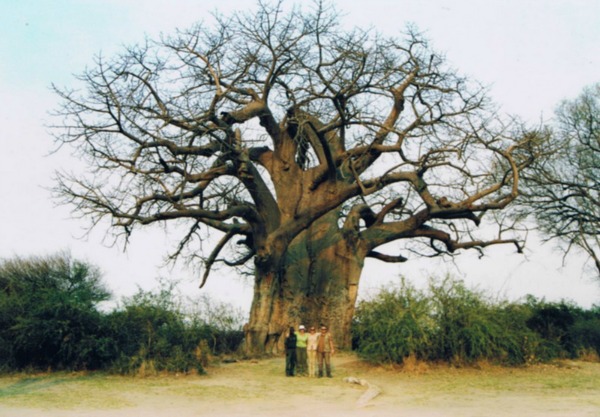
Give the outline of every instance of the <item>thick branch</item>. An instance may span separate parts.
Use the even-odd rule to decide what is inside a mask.
[[[205,271],[199,286],[201,289],[205,284],[213,265],[216,260],[219,253],[224,248],[227,243],[235,234],[234,230],[227,232],[215,246],[213,250],[205,262]]]
[[[368,252],[366,256],[369,257],[380,260],[384,262],[391,263],[402,263],[408,261],[408,258],[405,257],[400,255],[393,256],[391,255],[387,255],[373,250]]]

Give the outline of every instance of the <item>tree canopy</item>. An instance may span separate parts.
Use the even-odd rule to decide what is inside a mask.
[[[598,238],[600,227],[600,83],[586,88],[576,99],[565,100],[556,108],[554,121],[548,128],[548,144],[546,150],[548,157],[537,161],[531,175],[526,178],[525,202],[528,212],[532,213],[546,239],[558,241],[567,254],[573,248],[581,249],[589,256],[595,267],[596,275],[600,277],[600,242]]]
[[[203,224],[229,235],[243,235],[252,255],[262,234],[295,235],[321,215],[345,203],[352,209],[347,221],[363,218],[370,225],[387,220],[415,219],[423,208],[432,227],[420,229],[420,235],[445,244],[444,248],[431,244],[434,252],[478,245],[483,242],[459,242],[456,235],[444,232],[441,220],[466,218],[478,225],[482,213],[504,207],[517,195],[518,173],[531,157],[514,151],[525,149],[526,140],[516,126],[499,121],[482,88],[445,67],[442,57],[431,50],[424,38],[413,30],[400,40],[357,29],[349,32],[339,30],[338,15],[321,3],[312,14],[296,9],[284,14],[281,4],[261,4],[256,15],[240,13],[228,18],[217,16],[215,26],[202,23],[177,35],[130,48],[114,59],[97,58],[95,66],[79,77],[88,90],[58,90],[65,102],[60,112],[65,118],[57,140],[75,144],[77,154],[93,168],[90,176],[81,178],[63,173],[59,177],[59,191],[64,198],[71,199],[78,211],[96,222],[109,215],[113,226],[128,236],[136,226],[176,219],[189,220],[190,226],[180,248],[192,240]],[[283,212],[281,187],[289,185],[275,169],[298,171],[298,201],[291,212]],[[301,196],[325,188],[333,179],[339,187],[330,197],[308,205]],[[390,231],[381,241],[391,241],[399,236]],[[250,259],[249,254],[231,263],[240,263]],[[369,207],[357,206],[362,199]]]

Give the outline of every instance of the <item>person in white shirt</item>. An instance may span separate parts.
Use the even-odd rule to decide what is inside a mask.
[[[319,334],[316,331],[315,326],[310,326],[307,342],[308,368],[308,376],[313,377],[317,376],[317,346]]]

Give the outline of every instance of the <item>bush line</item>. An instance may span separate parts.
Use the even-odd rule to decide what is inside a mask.
[[[587,311],[569,302],[547,302],[528,295],[523,302],[496,301],[482,293],[466,288],[463,282],[450,277],[442,279],[431,279],[427,290],[418,290],[403,280],[397,288],[384,289],[371,299],[360,302],[357,308],[353,325],[353,346],[360,356],[372,362],[401,364],[409,357],[432,362],[445,362],[456,365],[473,364],[481,360],[506,365],[518,365],[566,358],[597,357],[600,353],[600,307],[596,306]]]
[[[212,356],[237,354],[243,342],[242,312],[229,305],[215,302],[206,297],[186,303],[176,292],[176,285],[163,279],[157,291],[138,291],[134,296],[123,299],[119,306],[107,312],[98,307],[111,298],[96,267],[73,259],[66,253],[47,257],[17,258],[0,262],[0,371],[99,370],[124,374],[151,375],[161,372],[203,373]],[[485,361],[506,365],[519,365],[565,358],[598,357],[600,353],[600,306],[585,310],[569,302],[547,302],[528,295],[523,302],[497,301],[481,292],[468,289],[463,282],[449,276],[443,279],[431,279],[427,290],[418,290],[403,279],[396,288],[382,290],[373,298],[359,302],[353,324],[353,347],[362,358],[374,363],[404,363],[408,358],[461,365]]]

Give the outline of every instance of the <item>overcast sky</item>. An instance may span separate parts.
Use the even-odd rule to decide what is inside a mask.
[[[167,249],[164,238],[158,233],[143,233],[134,237],[125,254],[120,247],[107,247],[103,242],[103,230],[98,230],[82,240],[84,222],[72,218],[68,208],[54,206],[48,191],[54,170],[75,163],[66,151],[51,155],[53,141],[45,126],[53,122],[47,113],[57,107],[57,97],[50,92],[49,85],[70,86],[73,76],[92,64],[94,55],[110,56],[121,51],[123,47],[191,26],[196,21],[209,19],[209,12],[217,9],[226,15],[235,10],[252,8],[256,2],[236,0],[0,0],[0,9],[0,252],[0,258],[51,254],[68,249],[75,258],[89,261],[102,269],[109,288],[118,295],[130,295],[140,286],[147,289],[153,287],[157,276],[175,276],[182,280],[186,293],[196,294],[198,278],[191,270],[159,268]],[[410,22],[427,35],[433,48],[444,53],[450,64],[464,74],[490,86],[491,95],[504,112],[515,114],[533,123],[550,118],[559,100],[576,97],[584,87],[600,81],[600,0],[379,0],[357,1],[337,1],[345,26],[372,27],[387,35],[399,34]],[[561,256],[549,246],[541,247],[532,238],[526,256],[514,254],[512,248],[491,248],[483,260],[468,252],[458,260],[459,271],[455,266],[427,260],[392,266],[371,261],[367,263],[361,284],[361,295],[366,295],[404,275],[416,285],[423,285],[427,276],[449,271],[472,285],[502,298],[517,299],[529,293],[549,300],[570,299],[585,307],[600,303],[600,284],[585,277],[585,266],[582,258],[573,258],[563,269]],[[252,293],[251,282],[221,273],[212,277],[203,291],[218,299],[234,303],[248,310]]]

